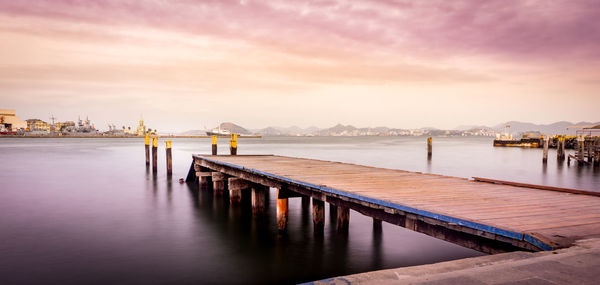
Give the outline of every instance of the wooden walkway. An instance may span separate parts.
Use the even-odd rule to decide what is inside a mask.
[[[344,163],[269,155],[251,156],[226,156],[194,155],[194,166],[210,171],[217,171],[232,177],[242,178],[251,182],[287,190],[318,199],[336,205],[350,208],[370,216],[442,239],[485,252],[496,252],[523,249],[534,251],[547,250],[569,246],[577,239],[600,237],[600,197],[595,196],[479,182],[461,178],[364,166]]]

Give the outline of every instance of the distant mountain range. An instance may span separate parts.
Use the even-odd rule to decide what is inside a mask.
[[[587,126],[600,125],[600,122],[580,122],[574,123],[563,121],[550,124],[536,124],[524,122],[510,121],[505,123],[499,124],[491,127],[479,125],[461,125],[452,130],[441,130],[434,128],[404,129],[384,127],[376,127],[358,128],[354,126],[338,124],[329,128],[320,129],[314,126],[306,128],[301,128],[297,126],[285,127],[278,127],[272,126],[260,129],[249,130],[236,124],[229,122],[221,123],[216,129],[228,130],[233,133],[244,134],[254,134],[266,136],[400,136],[404,135],[413,136],[427,135],[436,136],[463,136],[467,135],[486,136],[495,136],[495,134],[503,132],[506,125],[510,125],[509,132],[512,134],[517,134],[525,132],[536,131],[545,134],[574,134],[576,129],[566,129],[572,126]],[[205,135],[207,130],[192,130],[181,133],[181,135]]]
[[[579,122],[575,123],[564,121],[562,121],[550,124],[536,124],[524,122],[510,121],[505,123],[494,126],[491,128],[497,131],[503,131],[505,126],[508,125],[511,127],[509,129],[510,133],[520,133],[532,131],[537,131],[543,134],[575,134],[576,129],[566,129],[573,126],[593,126],[600,125],[600,122]]]

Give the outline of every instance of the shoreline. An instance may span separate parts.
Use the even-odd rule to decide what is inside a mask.
[[[124,138],[141,139],[145,138],[142,136],[114,136],[92,135],[0,135],[0,138]],[[211,136],[203,135],[159,135],[155,137],[162,138],[211,138]],[[241,135],[237,138],[262,138],[262,136],[258,135]],[[216,136],[219,138],[232,138],[229,136]]]

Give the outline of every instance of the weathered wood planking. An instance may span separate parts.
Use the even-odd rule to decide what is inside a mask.
[[[547,250],[568,246],[576,239],[600,236],[600,197],[537,189],[528,187],[486,183],[460,178],[318,160],[266,155],[222,156],[194,155],[194,164],[271,187],[281,187],[343,207],[349,207],[364,214],[472,248],[487,252],[496,252],[516,249]]]

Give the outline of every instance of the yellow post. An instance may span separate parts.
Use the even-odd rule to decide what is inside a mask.
[[[230,146],[230,151],[231,155],[237,155],[237,134],[233,134],[231,135]]]
[[[156,136],[155,136],[153,137],[152,138],[152,167],[153,173],[156,173],[157,171],[157,154],[158,140]]]
[[[432,137],[428,137],[427,141],[428,157],[431,157],[432,155]]]
[[[172,156],[171,145],[172,141],[165,141],[166,147],[166,154],[167,172],[167,176],[171,176],[172,174]]]
[[[212,155],[217,155],[217,136],[215,135],[213,135],[211,136],[212,140]]]
[[[150,164],[150,151],[149,146],[150,144],[149,135],[147,132],[145,135],[145,162],[148,167]]]

